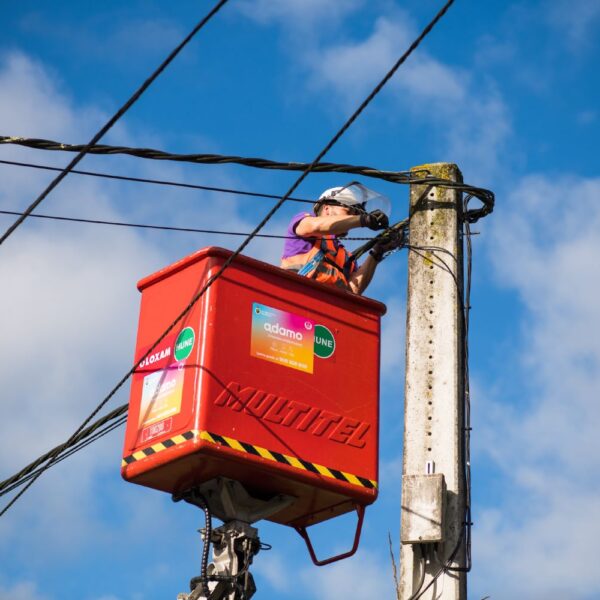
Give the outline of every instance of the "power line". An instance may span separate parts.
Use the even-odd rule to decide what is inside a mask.
[[[51,452],[47,463],[28,482],[19,492],[0,512],[0,517],[4,515],[33,483],[54,463],[60,454],[68,450],[73,445],[73,441],[86,426],[117,392],[135,371],[141,362],[145,360],[178,323],[193,307],[210,287],[223,273],[279,209],[320,161],[326,155],[375,97],[394,74],[447,11],[455,0],[448,1],[412,44],[387,73],[384,77],[307,167],[277,203],[270,210],[250,234],[230,256],[225,261],[221,267],[202,287],[193,297],[189,303],[144,354],[129,370],[92,412],[69,439]]]
[[[472,223],[492,212],[494,205],[494,194],[489,190],[450,180],[431,176],[426,168],[420,171],[387,171],[365,166],[331,163],[319,163],[313,167],[312,171],[322,173],[347,173],[381,180],[399,184],[423,184],[454,189],[478,198],[482,203],[481,208],[469,209],[464,217]],[[262,158],[252,158],[237,156],[210,154],[176,154],[155,149],[127,147],[123,146],[95,145],[88,149],[88,154],[111,155],[125,154],[145,159],[162,160],[200,164],[238,164],[244,166],[263,169],[293,171],[305,171],[312,164],[297,162],[280,162]],[[84,146],[63,143],[44,139],[0,136],[0,144],[13,144],[41,150],[77,152]]]
[[[72,444],[78,444],[83,442],[88,438],[93,435],[104,426],[117,419],[125,417],[128,409],[128,405],[124,404],[103,416],[86,428],[79,431],[76,435],[72,436]],[[60,446],[57,447],[45,453],[15,474],[0,483],[0,496],[8,493],[14,484],[33,473],[58,450]]]
[[[248,232],[237,232],[221,230],[214,230],[168,226],[155,225],[93,219],[60,216],[34,213],[29,215],[32,218],[36,218],[69,222],[133,228],[139,228],[155,230],[209,234],[214,234],[236,236],[249,236]],[[291,237],[289,236],[270,234],[258,234],[254,237],[282,239],[287,239]],[[13,215],[22,215],[26,213],[16,211],[0,210],[0,214]],[[362,239],[371,239],[369,238],[359,238]]]
[[[74,174],[132,182],[168,186],[207,191],[270,199],[280,199],[279,195],[256,192],[227,188],[171,181],[120,175],[94,171],[87,171],[72,169],[70,173]],[[62,168],[25,162],[5,160],[0,160],[0,164],[25,167],[43,170],[54,171],[62,171]],[[296,198],[290,197],[288,200],[296,202],[314,204],[315,200]]]
[[[95,144],[88,149],[88,154],[103,155],[125,155],[152,160],[171,161],[198,164],[236,164],[244,166],[270,170],[303,171],[308,167],[309,163],[289,161],[289,162],[276,161],[264,158],[200,153],[193,153],[179,154],[157,149]],[[398,183],[409,183],[412,174],[408,171],[384,171],[369,167],[325,162],[314,166],[314,173],[346,173],[366,176]],[[0,144],[12,144],[39,150],[66,152],[78,152],[85,146],[78,144],[70,144],[46,139],[11,136],[0,136]],[[428,172],[423,170],[424,175]]]
[[[68,174],[83,158],[88,152],[113,126],[141,96],[145,91],[174,59],[179,53],[204,26],[222,7],[229,0],[219,0],[213,8],[194,28],[186,37],[169,55],[161,64],[127,101],[92,138],[86,145],[81,147],[77,155],[46,188],[26,210],[5,232],[0,239],[0,246],[31,213]]]
[[[215,230],[191,228],[146,224],[102,220],[70,217],[35,213],[28,216],[31,218],[36,218],[69,222],[100,225],[157,230],[206,234],[226,235],[233,236],[246,236],[251,235],[247,232],[237,232],[225,230]],[[295,236],[280,235],[272,234],[256,234],[255,237],[270,239],[296,239]],[[371,241],[373,237],[345,237],[344,240],[352,240]],[[23,215],[23,212],[4,210],[0,210],[0,214],[13,215]]]
[[[51,453],[47,453],[35,461],[7,480],[0,483],[0,497],[5,495],[13,491],[23,485],[46,469],[54,466],[126,423],[127,415],[125,414],[119,417],[111,417],[111,422],[106,422],[103,427],[96,427],[97,423],[106,419],[101,419],[96,423],[87,429],[94,430],[84,436],[82,431],[81,440],[73,444],[68,450],[61,454],[47,466],[43,465],[44,459]],[[127,404],[119,408],[122,409],[127,410]]]

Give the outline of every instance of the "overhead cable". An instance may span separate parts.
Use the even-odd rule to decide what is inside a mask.
[[[70,173],[73,174],[140,183],[168,186],[222,193],[270,199],[280,199],[279,195],[257,192],[188,183],[137,177],[113,174],[94,171],[87,171],[72,169]],[[62,168],[45,165],[0,159],[0,164],[18,166],[51,171],[62,171]],[[315,200],[296,198],[298,197],[291,197],[287,200],[295,202],[314,204]]]
[[[104,426],[126,415],[128,406],[125,404],[108,413],[89,426],[78,431],[78,433],[72,436],[72,444],[76,445],[86,440]],[[0,483],[0,497],[11,490],[7,489],[34,472],[53,456],[60,447],[60,445],[42,455],[15,474]]]
[[[229,0],[219,0],[212,9],[194,28],[185,38],[169,55],[127,101],[92,138],[87,144],[81,147],[76,156],[46,188],[15,222],[5,231],[0,240],[0,246],[31,213],[69,173],[83,158],[88,152],[114,125],[130,108],[191,40]]]
[[[102,220],[33,213],[29,218],[35,218],[89,224],[125,227],[167,231],[236,236],[248,236],[249,232],[237,232],[225,230],[216,230],[157,225]],[[256,234],[256,237],[270,239],[296,239],[295,236],[268,234]],[[344,240],[352,240],[371,241],[373,237],[345,237]],[[0,214],[13,215],[22,215],[22,212],[5,210],[0,210]]]
[[[124,413],[119,416],[110,416],[110,420],[104,417],[93,424],[78,436],[78,441],[73,443],[70,448],[62,453],[50,463],[47,465],[43,464],[47,458],[51,451],[42,456],[10,478],[0,483],[0,497],[12,492],[43,471],[56,465],[126,423],[127,417],[127,404],[120,408],[124,408]],[[98,425],[102,421],[102,426]]]
[[[386,181],[399,184],[427,184],[433,186],[452,188],[469,194],[479,199],[482,203],[481,208],[469,209],[464,215],[465,220],[472,223],[492,212],[494,205],[494,194],[489,190],[450,180],[431,176],[426,168],[418,171],[388,171],[366,166],[320,162],[311,169],[313,172],[326,173],[347,173]],[[250,158],[238,156],[211,154],[176,154],[155,149],[102,145],[90,147],[87,153],[103,155],[115,155],[124,154],[146,159],[165,160],[198,164],[238,164],[244,166],[263,169],[294,171],[305,171],[311,164],[300,162],[282,162],[261,158]],[[0,136],[0,144],[13,144],[41,150],[76,152],[80,150],[82,146],[42,139],[4,136]]]
[[[0,517],[4,515],[24,493],[59,456],[70,448],[78,435],[119,390],[140,365],[155,349],[172,330],[189,312],[196,303],[239,255],[286,201],[321,160],[326,155],[375,97],[398,69],[412,53],[454,2],[454,0],[448,0],[444,6],[366,98],[296,180],[289,189],[270,210],[250,234],[230,256],[226,259],[221,267],[202,287],[192,298],[188,304],[167,328],[120,380],[84,421],[73,435],[63,444],[51,451],[48,461],[28,482],[19,492],[0,512]]]
[[[276,161],[263,158],[200,153],[193,153],[179,154],[157,149],[97,144],[88,149],[88,154],[103,155],[127,155],[144,159],[215,165],[234,164],[262,169],[292,171],[304,171],[310,164],[292,161],[288,162]],[[412,173],[405,171],[398,172],[390,171],[383,171],[365,166],[325,162],[314,165],[314,173],[345,173],[356,174],[385,180],[397,183],[408,182]],[[70,152],[78,152],[85,146],[78,144],[70,144],[46,139],[11,136],[0,136],[0,144],[12,144],[39,150]]]

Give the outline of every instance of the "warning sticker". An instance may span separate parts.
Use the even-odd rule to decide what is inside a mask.
[[[156,371],[144,377],[142,391],[139,422],[139,430],[180,412],[184,377],[184,368],[169,368]]]
[[[252,308],[251,356],[305,372],[313,374],[314,352],[314,321],[298,315],[279,310],[257,303],[253,303]]]
[[[161,436],[163,436],[171,431],[173,426],[173,418],[169,417],[160,421],[143,428],[141,431],[140,439],[139,443],[145,443],[154,438]]]

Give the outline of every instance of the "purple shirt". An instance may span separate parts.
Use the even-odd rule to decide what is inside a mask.
[[[311,212],[302,212],[295,215],[291,220],[288,226],[286,234],[289,237],[285,240],[282,258],[283,259],[310,251],[314,243],[314,238],[311,242],[310,238],[304,238],[297,236],[295,229],[299,222],[306,217],[313,217],[316,215]]]

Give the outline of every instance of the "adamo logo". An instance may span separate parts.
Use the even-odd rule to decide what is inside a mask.
[[[327,327],[320,325],[315,325],[314,332],[314,353],[317,357],[324,358],[330,358],[334,353],[336,344],[335,339],[331,331]]]
[[[174,348],[174,357],[176,361],[181,361],[186,359],[191,355],[195,340],[195,334],[193,328],[187,327],[181,331],[177,337]]]
[[[296,340],[301,341],[303,340],[303,335],[301,332],[290,329],[284,328],[278,323],[273,324],[265,323],[263,328],[269,333]]]

